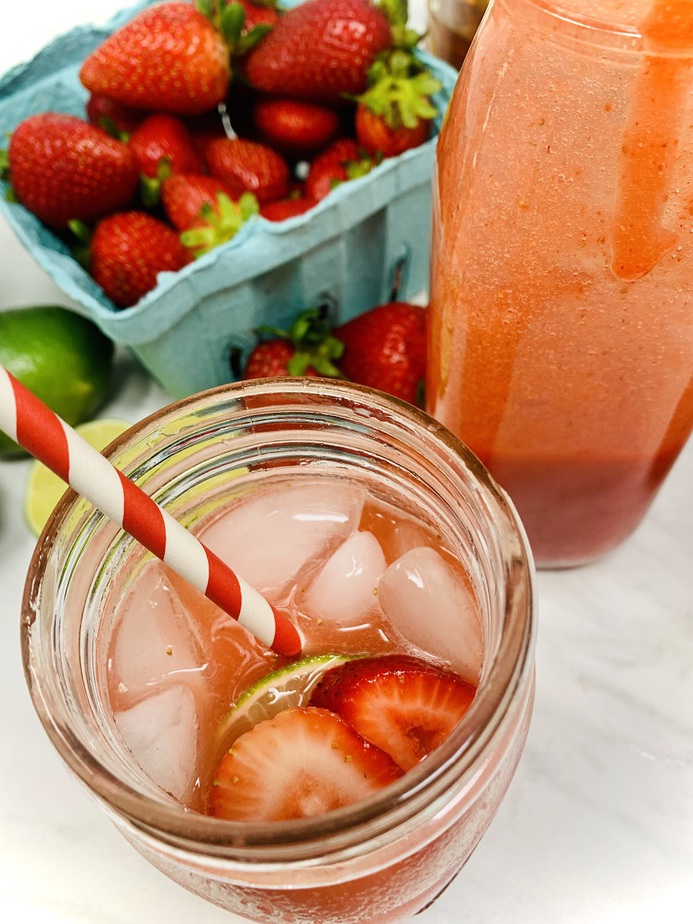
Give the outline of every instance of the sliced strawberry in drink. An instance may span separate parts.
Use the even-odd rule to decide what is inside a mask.
[[[410,769],[442,743],[470,706],[476,691],[475,687],[454,673],[410,656],[391,655],[374,658],[357,659],[327,671],[311,696],[310,705],[336,712],[365,739],[390,755],[402,770]]]
[[[209,800],[209,813],[214,816],[237,821],[277,821],[309,817],[351,804],[374,793],[401,776],[402,772],[389,756],[364,740],[338,716],[324,709],[295,707],[261,722],[238,738],[217,769]]]

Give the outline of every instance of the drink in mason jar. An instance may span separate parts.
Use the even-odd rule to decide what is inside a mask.
[[[496,0],[478,33],[475,49],[458,83],[438,145],[434,206],[428,410],[470,445],[516,502],[539,566],[565,566],[585,563],[616,547],[636,528],[690,433],[693,422],[693,311],[690,292],[693,275],[693,5],[687,0],[561,0]]]
[[[204,899],[260,924],[368,924],[398,920],[427,906],[453,879],[487,829],[513,776],[526,739],[533,704],[534,590],[531,555],[515,511],[472,453],[424,413],[364,388],[327,380],[293,378],[240,383],[197,395],[165,408],[124,435],[109,451],[109,459],[255,587],[296,621],[306,641],[298,662],[277,657],[87,503],[68,494],[42,534],[27,580],[21,632],[25,670],[35,707],[59,754],[134,847],[160,871]]]
[[[215,813],[219,764],[229,748],[243,746],[240,735],[286,709],[325,707],[322,681],[338,673],[343,693],[329,704],[361,735],[397,760],[393,762],[375,755],[374,768],[384,767],[396,777],[428,752],[462,716],[472,701],[481,672],[483,642],[478,611],[467,575],[431,528],[345,480],[304,478],[264,482],[255,491],[244,492],[195,528],[203,543],[296,623],[305,639],[302,655],[292,660],[274,654],[164,564],[135,550],[130,566],[137,575],[114,609],[107,658],[109,700],[118,728],[137,761],[157,785],[197,811]],[[296,818],[319,813],[332,798],[349,800],[350,773],[341,780],[310,727],[311,716],[301,712],[276,737],[278,769],[267,762],[261,729],[249,743],[250,777],[223,801],[224,817],[272,820],[271,805],[261,806],[263,791],[272,788],[272,806]],[[298,733],[303,733],[303,759],[312,765],[310,800],[302,800],[299,774],[290,773]],[[367,774],[370,754],[351,753],[352,736],[345,736],[342,749],[331,741],[331,751],[360,764]],[[344,675],[360,678],[367,671],[367,686],[346,696]],[[379,728],[364,731],[355,707],[372,712]],[[253,804],[268,817],[253,817]],[[412,740],[403,752],[401,735]],[[435,619],[421,619],[423,612],[435,613]],[[334,724],[326,723],[325,735],[331,734]]]

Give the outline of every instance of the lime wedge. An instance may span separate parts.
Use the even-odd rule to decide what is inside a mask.
[[[24,512],[27,523],[34,534],[39,536],[53,510],[68,486],[41,462],[35,460],[30,469],[24,496]],[[79,425],[75,429],[91,446],[100,451],[106,447],[109,443],[131,426],[131,424],[117,419],[96,419]]]
[[[313,689],[326,671],[349,660],[354,656],[334,655],[312,656],[286,666],[264,677],[243,693],[222,720],[215,734],[215,743],[217,747],[227,750],[237,738],[263,720],[271,718],[286,709],[306,705]]]

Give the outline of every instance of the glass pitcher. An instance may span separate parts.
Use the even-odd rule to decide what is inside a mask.
[[[512,497],[525,524],[538,566],[561,567],[585,563],[618,546],[635,529],[691,432],[693,417],[693,8],[692,0],[493,0],[465,63],[439,140],[435,178],[427,409],[473,449]]]

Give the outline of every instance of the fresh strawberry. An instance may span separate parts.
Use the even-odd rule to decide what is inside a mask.
[[[411,127],[403,124],[393,125],[388,124],[386,118],[373,112],[361,101],[357,106],[355,120],[356,137],[363,149],[373,155],[379,154],[386,158],[396,156],[407,150],[420,146],[430,137],[432,125],[430,120],[420,119]]]
[[[223,181],[233,196],[239,196],[245,191],[252,192],[260,203],[282,198],[289,193],[291,177],[289,167],[283,157],[267,145],[241,138],[221,138],[211,140],[206,144],[205,151],[206,161],[210,174]]]
[[[278,97],[259,96],[253,107],[253,120],[255,129],[260,139],[280,152],[287,157],[294,160],[309,158],[329,143],[338,131],[340,118],[335,109],[321,104]]]
[[[243,379],[267,378],[290,375],[289,365],[296,355],[296,350],[288,340],[278,337],[263,341],[254,347],[247,359],[243,372]],[[315,369],[308,364],[299,374],[317,376]]]
[[[115,137],[119,137],[130,134],[147,115],[146,111],[126,106],[102,94],[92,93],[87,100],[86,113],[88,121]]]
[[[321,102],[337,103],[344,102],[345,94],[356,95],[366,90],[368,71],[376,56],[391,46],[391,30],[388,16],[368,0],[308,0],[284,12],[276,26],[242,60],[243,73],[252,86],[269,93]]]
[[[295,707],[281,712],[273,718],[264,720],[238,738],[217,768],[209,799],[209,812],[212,816],[237,821],[280,821],[310,817],[352,804],[375,793],[401,777],[402,772],[389,756],[365,741],[337,715],[323,709]]]
[[[426,362],[426,308],[404,302],[391,302],[371,309],[334,330],[333,335],[345,345],[344,353],[340,362],[340,369],[345,376],[355,382],[386,392],[410,403],[421,405]]]
[[[248,219],[259,212],[257,200],[251,193],[243,193],[238,201],[234,201],[223,183],[215,178],[197,174],[175,174],[163,182],[161,199],[163,208],[169,221],[181,232],[181,241],[197,257],[233,238]]]
[[[260,214],[267,219],[271,221],[282,221],[295,216],[303,214],[313,208],[317,203],[316,201],[305,197],[298,196],[294,198],[289,198],[277,200],[264,204],[260,209]]]
[[[90,273],[106,294],[119,307],[130,307],[157,285],[157,274],[165,271],[176,272],[190,262],[191,256],[174,231],[161,221],[144,212],[131,211],[116,213],[103,219],[97,224],[91,242]]]
[[[329,319],[320,307],[299,313],[289,331],[268,327],[260,327],[256,333],[271,337],[256,345],[249,355],[243,370],[243,377],[248,379],[292,375],[316,375],[336,377],[341,373],[334,363],[341,357],[343,345],[331,336]]]
[[[345,137],[336,140],[312,160],[305,183],[305,192],[307,197],[316,200],[321,200],[337,186],[344,182],[365,175],[376,165],[376,161],[363,153],[353,139]]]
[[[445,740],[469,707],[475,695],[475,688],[456,674],[409,656],[391,655],[351,660],[328,671],[316,687],[310,699],[310,705],[336,712],[365,739],[390,755],[401,769],[407,771],[428,755]]]
[[[165,113],[149,115],[134,129],[129,139],[129,145],[140,173],[149,178],[156,178],[160,176],[162,164],[166,165],[170,173],[199,173],[201,169],[201,161],[186,124],[178,117]]]
[[[369,72],[369,89],[358,98],[355,119],[356,137],[362,148],[372,155],[380,154],[384,157],[392,157],[418,146],[428,139],[437,110],[431,100],[432,95],[440,89],[441,85],[410,52],[397,49],[385,59],[377,61]]]
[[[183,173],[174,175],[164,181],[162,185],[161,203],[167,218],[174,227],[181,231],[204,225],[203,207],[207,205],[216,210],[220,196],[224,195],[228,198],[229,192],[225,184],[213,177],[200,174]]]
[[[49,112],[28,117],[12,132],[8,152],[9,176],[14,195],[30,211],[46,224],[57,229],[65,228],[70,220],[90,222],[110,212],[127,207],[131,203],[137,187],[138,175],[133,156],[126,145],[95,126],[75,116]]]
[[[193,4],[185,2],[164,2],[143,10],[100,44],[85,60],[80,71],[80,80],[90,92],[101,93],[129,106],[182,115],[191,115],[205,112],[225,99],[230,81],[231,72],[229,51],[223,39],[210,22]]]

